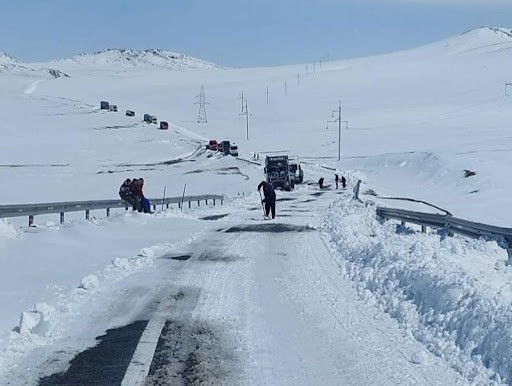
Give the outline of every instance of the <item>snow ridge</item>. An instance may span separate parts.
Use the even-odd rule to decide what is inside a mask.
[[[474,384],[510,384],[512,369],[512,332],[509,327],[512,322],[512,309],[509,300],[512,293],[511,278],[506,266],[507,253],[494,242],[456,238],[443,238],[436,234],[426,235],[399,228],[392,222],[380,224],[376,217],[373,206],[340,201],[331,205],[323,227],[337,253],[343,273],[354,282],[362,299],[378,307],[398,321],[404,330],[426,346],[431,352],[449,361],[453,367]]]
[[[157,49],[134,50],[130,49],[107,49],[91,54],[81,54],[71,58],[59,60],[52,63],[54,66],[59,64],[74,65],[93,67],[120,67],[124,68],[145,67],[156,67],[170,69],[197,68],[204,69],[223,68],[221,66],[185,55]]]

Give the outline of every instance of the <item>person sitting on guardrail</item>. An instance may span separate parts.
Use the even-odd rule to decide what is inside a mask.
[[[139,202],[136,197],[132,194],[131,187],[132,183],[131,179],[126,179],[121,186],[119,190],[119,195],[121,199],[129,203],[133,208],[133,210],[138,210],[139,208]]]
[[[143,211],[145,213],[152,213],[150,209],[150,201],[144,196],[143,191],[144,179],[142,178],[138,178],[140,179],[134,179],[135,186],[134,191],[135,196],[139,199],[140,205],[140,207],[139,212]]]

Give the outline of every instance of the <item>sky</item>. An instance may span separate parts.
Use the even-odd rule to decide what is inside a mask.
[[[0,2],[0,50],[22,61],[38,62],[74,56],[80,53],[90,53],[109,48],[130,48],[134,49],[157,48],[189,55],[230,67],[248,67],[306,63],[322,60],[349,58],[389,52],[418,46],[452,36],[480,26],[495,26],[512,27],[512,0],[237,0],[78,0],[18,0]]]

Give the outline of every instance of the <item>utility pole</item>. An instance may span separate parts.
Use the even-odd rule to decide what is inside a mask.
[[[314,62],[313,65],[313,72],[316,73],[316,62]]]
[[[245,106],[246,124],[246,139],[249,140],[249,116],[247,104],[247,100],[244,102],[246,103]]]
[[[298,87],[300,84],[300,73],[298,73],[297,75]]]
[[[309,75],[309,68],[307,64],[306,67],[306,75]]]
[[[246,120],[246,139],[249,140],[249,116],[253,117],[252,116],[252,114],[249,114],[248,108],[247,97],[245,100],[245,108],[243,113],[239,115],[244,115]]]
[[[322,64],[322,60],[320,57],[319,64],[321,70]]]
[[[512,82],[506,82],[505,85],[505,97],[508,97],[508,93],[507,91],[509,86],[512,86]]]
[[[338,122],[338,161],[340,161],[341,157],[341,136],[342,116],[342,109],[341,100],[339,100],[339,106],[337,111],[333,110],[332,114],[333,118],[337,112],[337,118],[332,122]]]
[[[266,92],[266,103],[268,107],[269,104],[269,88],[267,85]]]
[[[241,91],[241,96],[238,98],[241,99],[241,114],[245,113],[244,112],[244,90]]]
[[[206,107],[207,101],[206,103],[205,96],[204,85],[202,85],[201,88],[200,94],[195,97],[199,99],[199,101],[193,104],[199,104],[198,123],[207,123]]]
[[[287,96],[287,81],[285,81],[284,84],[285,92],[285,96]]]

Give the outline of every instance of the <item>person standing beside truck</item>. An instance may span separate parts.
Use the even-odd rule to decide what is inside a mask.
[[[271,211],[272,219],[275,219],[276,209],[276,196],[275,191],[271,183],[265,182],[267,181],[262,181],[258,186],[257,190],[263,189],[264,198],[261,203],[265,205],[265,214],[268,218]]]

